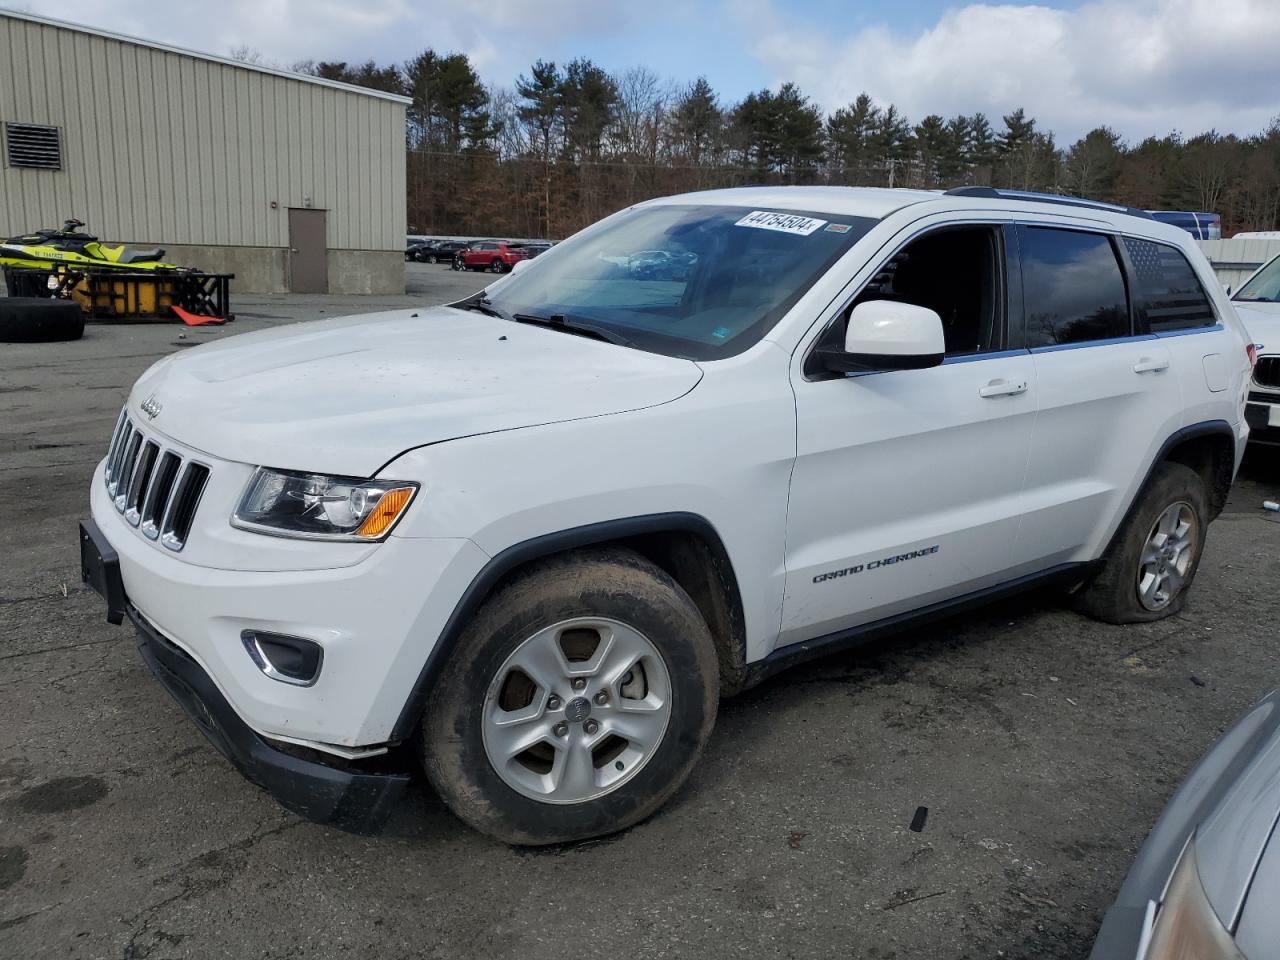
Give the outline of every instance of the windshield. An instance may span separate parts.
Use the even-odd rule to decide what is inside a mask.
[[[1251,301],[1280,302],[1280,256],[1273,259],[1238,291],[1234,299],[1240,301]]]
[[[610,219],[553,248],[532,267],[505,280],[490,292],[488,303],[508,316],[560,317],[570,326],[577,322],[601,328],[642,349],[695,359],[715,359],[739,353],[758,341],[823,273],[876,223],[872,219],[812,212],[758,210],[748,207],[669,205],[639,208]]]

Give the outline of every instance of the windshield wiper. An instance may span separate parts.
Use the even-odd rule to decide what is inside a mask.
[[[516,314],[511,318],[518,322],[539,325],[576,335],[590,337],[614,344],[635,348],[636,343],[605,327],[577,320],[569,321],[564,314],[557,313],[546,317],[529,314]]]
[[[491,300],[482,292],[472,297],[453,304],[458,308],[482,313],[486,315],[505,320],[512,320],[510,316],[493,306]]]

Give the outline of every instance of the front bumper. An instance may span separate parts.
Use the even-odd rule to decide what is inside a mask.
[[[1269,444],[1280,444],[1280,397],[1274,398],[1254,392],[1250,394],[1246,406],[1245,419],[1250,429],[1249,439],[1251,443]]]
[[[385,744],[444,625],[466,588],[489,558],[470,540],[410,538],[393,535],[348,566],[304,569],[324,544],[285,540],[237,531],[236,550],[227,554],[241,565],[240,570],[201,565],[192,556],[216,534],[198,526],[181,554],[145,537],[115,509],[102,484],[100,466],[91,491],[92,515],[107,551],[117,555],[124,595],[154,630],[196,663],[243,722],[260,735],[274,740],[337,748],[337,753]],[[266,631],[309,639],[323,646],[324,668],[313,687],[290,686],[265,675],[246,651],[240,635],[245,630]],[[298,569],[254,569],[261,561],[256,540],[279,567],[288,562],[281,550],[297,555]],[[211,504],[209,524],[231,527]]]
[[[375,773],[357,772],[298,757],[273,747],[242,721],[209,677],[192,658],[157,632],[135,608],[128,604],[126,610],[137,631],[139,652],[149,668],[213,745],[248,779],[269,792],[283,807],[307,819],[360,833],[373,833],[381,827],[410,779],[408,773]]]

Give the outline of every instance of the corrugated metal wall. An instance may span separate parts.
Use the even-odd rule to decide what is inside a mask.
[[[1220,282],[1236,291],[1258,267],[1280,253],[1280,239],[1230,239],[1197,241],[1211,263]]]
[[[62,129],[63,171],[11,169],[0,156],[0,236],[10,236],[77,216],[104,239],[138,243],[283,247],[288,242],[288,206],[326,208],[329,249],[402,250],[405,232],[405,107],[402,103],[0,14],[0,121],[52,124]]]

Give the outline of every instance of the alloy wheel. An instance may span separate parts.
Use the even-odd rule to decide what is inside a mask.
[[[1138,598],[1144,609],[1158,611],[1168,606],[1185,585],[1196,551],[1199,535],[1198,521],[1191,504],[1180,500],[1166,508],[1155,521],[1141,552],[1137,577]]]
[[[663,740],[671,713],[672,690],[669,672],[657,647],[635,628],[616,620],[580,617],[554,624],[523,640],[508,657],[490,683],[483,705],[483,743],[490,764],[505,784],[523,795],[546,803],[569,804],[586,802],[611,792],[635,776],[652,757]]]

